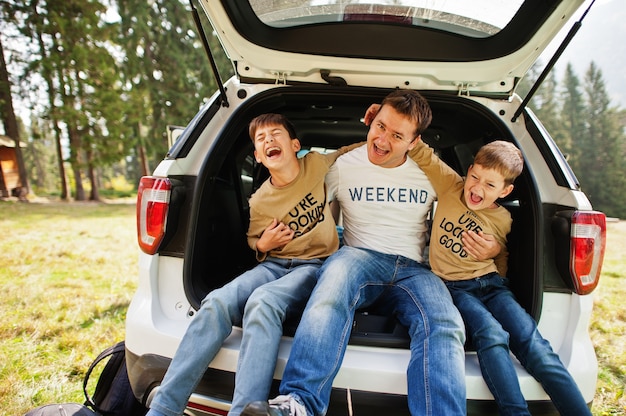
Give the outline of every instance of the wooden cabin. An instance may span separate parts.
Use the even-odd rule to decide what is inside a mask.
[[[5,198],[19,195],[13,195],[23,186],[20,182],[19,172],[15,144],[14,140],[7,136],[0,135],[0,198]],[[25,143],[20,143],[20,147],[26,147]]]

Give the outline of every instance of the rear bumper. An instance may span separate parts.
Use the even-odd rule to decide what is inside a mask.
[[[190,399],[190,404],[194,414],[222,414],[217,411],[227,412],[231,401],[234,382],[234,373],[210,368]],[[150,394],[155,392],[166,370],[170,360],[164,357],[153,355],[137,356],[127,350],[126,354],[131,383],[138,398],[146,403]],[[350,389],[350,395],[354,414],[362,416],[378,416],[382,414],[389,416],[405,416],[409,414],[406,395],[388,394]],[[478,416],[498,415],[498,411],[494,401],[490,399],[467,399],[467,414]],[[346,389],[340,388],[333,388],[328,414],[347,414],[348,402],[348,393]],[[548,399],[542,400],[528,400],[531,414],[552,415],[558,416],[558,411]],[[278,381],[274,380],[271,397],[278,395]],[[210,408],[219,409],[215,412],[203,412],[196,409]],[[469,386],[474,383],[468,379]]]
[[[149,283],[151,275],[156,280],[155,272],[150,273],[152,262],[146,262],[144,277],[127,313],[126,352],[129,377],[134,393],[141,402],[148,404],[151,393],[160,383],[190,321],[189,316],[173,306],[169,312],[163,305],[176,303],[170,299],[175,291],[157,291],[155,282]],[[404,416],[408,414],[407,401],[406,369],[410,358],[410,351],[400,344],[391,345],[370,337],[368,345],[363,339],[352,339],[362,344],[348,346],[340,371],[334,381],[329,414],[346,414],[348,388],[351,394],[354,413],[360,416],[369,415]],[[545,293],[539,329],[551,343],[574,378],[588,403],[593,401],[597,375],[597,360],[587,329],[594,301],[591,296],[578,296],[565,293]],[[231,401],[242,330],[235,327],[210,365],[191,400],[195,403],[217,402],[227,407]],[[466,380],[469,415],[481,415],[498,414],[493,398],[482,378],[476,355],[469,350],[466,354]],[[523,392],[533,414],[558,415],[543,388],[517,363],[517,372]],[[280,346],[272,395],[278,395],[278,385],[288,358],[292,339],[285,335]],[[166,303],[158,297],[160,292],[169,299]]]

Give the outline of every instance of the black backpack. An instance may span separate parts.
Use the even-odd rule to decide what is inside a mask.
[[[91,408],[98,413],[104,416],[144,416],[148,410],[144,405],[137,400],[132,391],[127,372],[125,356],[125,342],[122,341],[106,349],[99,354],[90,366],[84,378],[83,385],[83,390],[86,398],[85,405]],[[88,383],[90,375],[100,362],[108,357],[109,358],[98,379],[93,396],[88,393]]]
[[[132,391],[128,377],[125,356],[125,342],[121,341],[101,352],[90,366],[84,378],[83,389],[86,400],[84,404],[72,403],[50,404],[38,407],[28,412],[23,416],[143,416],[147,413],[148,409],[136,399]],[[107,357],[109,358],[98,379],[93,396],[88,393],[88,384],[89,378],[94,369]]]
[[[85,405],[77,403],[63,403],[61,404],[49,404],[38,407],[27,412],[24,416],[100,416],[96,413],[91,409]]]

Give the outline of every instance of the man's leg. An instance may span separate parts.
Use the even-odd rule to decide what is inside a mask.
[[[283,322],[288,315],[301,313],[317,280],[317,272],[323,261],[318,259],[305,261],[293,260],[288,274],[281,278],[263,285],[256,289],[249,298],[244,310],[243,325],[243,333],[235,384],[235,390],[232,405],[228,416],[239,416],[245,405],[251,401],[262,400],[267,400],[273,378],[279,346],[283,331]]]
[[[412,416],[423,415],[433,416],[446,415],[466,415],[465,359],[464,348],[465,337],[463,323],[459,313],[455,307],[444,283],[428,269],[415,262],[399,270],[397,283],[382,296],[379,302],[392,302],[399,321],[408,328],[411,339],[411,357],[407,372],[409,408]]]
[[[281,277],[284,273],[283,267],[270,261],[266,261],[249,270],[226,285],[209,293],[202,302],[201,306],[189,325],[171,362],[158,392],[150,405],[149,416],[156,415],[178,416],[182,414],[188,401],[189,397],[200,380],[208,366],[219,350],[224,340],[232,332],[232,326],[241,323],[244,306],[249,296],[257,287]]]
[[[327,260],[319,271],[318,282],[308,302],[297,330],[280,388],[281,397],[288,395],[284,404],[288,407],[294,407],[294,400],[305,408],[307,415],[324,415],[327,410],[334,378],[340,367],[350,335],[354,313],[356,309],[369,303],[386,287],[385,280],[393,276],[396,256],[389,256],[371,251],[344,246]],[[267,411],[267,404],[254,403],[246,407],[242,415],[290,414]]]

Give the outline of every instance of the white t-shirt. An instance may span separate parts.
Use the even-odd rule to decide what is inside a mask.
[[[424,173],[413,160],[407,158],[404,164],[395,168],[385,168],[372,164],[367,157],[367,146],[362,146],[339,157],[326,176],[326,181],[329,200],[339,201],[343,218],[344,231],[343,235],[344,243],[349,246],[372,249],[387,254],[400,255],[421,262],[428,231],[426,220],[437,194]]]

